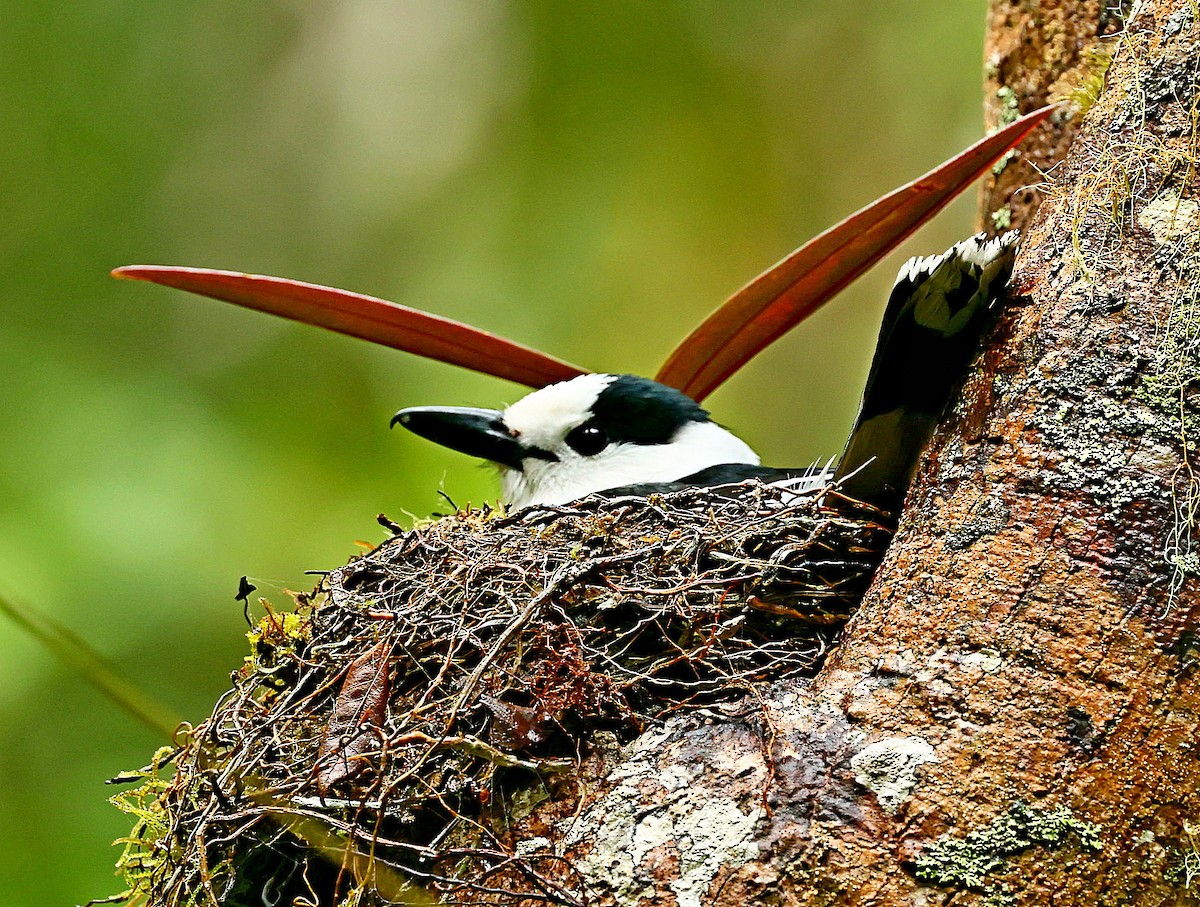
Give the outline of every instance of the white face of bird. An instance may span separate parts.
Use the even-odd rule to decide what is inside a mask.
[[[502,411],[419,407],[400,411],[393,420],[418,434],[452,448],[490,460],[500,468],[503,500],[518,507],[534,504],[562,504],[599,491],[634,484],[675,481],[707,467],[728,463],[759,464],[753,449],[713,421],[691,398],[656,382],[628,375],[589,374],[537,390]]]

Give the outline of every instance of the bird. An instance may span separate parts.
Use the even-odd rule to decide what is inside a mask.
[[[398,411],[390,422],[442,446],[486,460],[498,468],[502,499],[512,510],[537,505],[565,505],[593,494],[610,497],[668,492],[693,487],[718,487],[754,479],[798,492],[835,484],[843,494],[892,512],[899,505],[915,471],[918,458],[972,361],[1010,270],[1017,234],[1012,232],[991,239],[981,232],[936,255],[911,258],[902,266],[890,293],[859,410],[841,456],[824,465],[790,468],[764,467],[755,451],[687,394],[654,380],[630,374],[587,373],[540,388],[501,410],[454,406],[413,406]]]

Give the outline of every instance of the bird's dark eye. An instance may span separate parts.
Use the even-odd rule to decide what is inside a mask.
[[[610,443],[604,431],[593,424],[584,424],[574,429],[568,433],[565,439],[567,444],[574,450],[580,454],[586,456],[594,455],[602,451]]]

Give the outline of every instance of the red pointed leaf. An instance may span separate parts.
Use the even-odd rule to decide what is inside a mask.
[[[119,268],[112,272],[114,277],[146,281],[180,289],[336,331],[536,388],[582,374],[582,369],[535,350],[462,323],[384,300],[338,289],[280,278],[208,269],[138,265]]]
[[[733,295],[676,348],[660,371],[656,379],[684,391],[700,402],[761,350],[790,330],[881,258],[961,192],[1058,107],[1051,106],[1033,112],[979,142],[923,176],[882,197],[805,244]]]

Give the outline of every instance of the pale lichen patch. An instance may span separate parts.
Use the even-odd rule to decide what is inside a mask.
[[[547,850],[551,847],[552,843],[549,839],[543,836],[538,836],[518,841],[514,848],[514,854],[518,857],[526,857]]]
[[[995,651],[988,648],[969,653],[963,657],[961,662],[964,667],[976,669],[985,674],[993,674],[999,671],[1003,664],[1003,658]]]
[[[1174,188],[1168,188],[1143,206],[1136,217],[1137,224],[1151,234],[1159,245],[1177,244],[1182,238],[1194,236],[1200,221],[1200,205],[1195,200],[1182,198]]]
[[[624,764],[609,777],[616,785],[573,825],[565,840],[568,848],[584,845],[589,849],[573,863],[585,878],[601,880],[619,903],[635,903],[664,886],[673,891],[680,907],[698,907],[721,871],[738,868],[759,855],[754,831],[766,813],[756,802],[746,812],[734,798],[712,794],[711,788],[696,783],[703,769],[676,765],[658,769],[658,758],[672,737],[670,721],[661,731],[647,734],[633,745]],[[661,878],[665,870],[676,875],[671,879]],[[674,859],[661,859],[664,852]]]
[[[849,760],[856,782],[872,791],[884,812],[893,816],[902,803],[910,797],[919,780],[918,769],[923,764],[937,761],[932,746],[922,738],[914,737],[890,738],[867,745]]]

